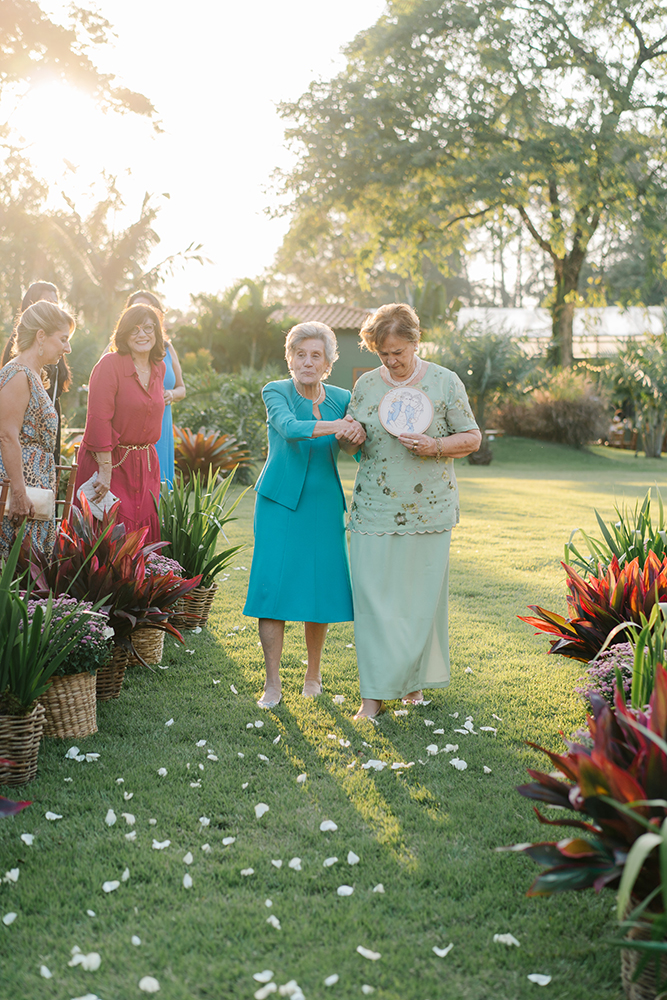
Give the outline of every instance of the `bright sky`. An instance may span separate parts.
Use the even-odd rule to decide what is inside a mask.
[[[228,0],[166,0],[99,0],[97,6],[119,35],[112,51],[98,53],[95,60],[102,69],[115,72],[123,84],[148,96],[156,106],[165,132],[156,137],[149,123],[136,116],[105,115],[79,94],[53,84],[29,95],[12,119],[30,145],[30,155],[40,174],[52,185],[55,200],[65,191],[81,206],[103,170],[116,176],[129,211],[119,224],[136,219],[146,190],[158,198],[167,191],[156,226],[162,241],[151,264],[197,242],[213,263],[203,267],[193,264],[169,278],[161,290],[168,305],[187,308],[190,292],[218,292],[244,277],[256,277],[269,265],[286,229],[286,221],[269,219],[264,211],[271,201],[269,186],[272,171],[291,162],[283,143],[283,123],[276,113],[277,102],[297,98],[315,77],[328,78],[345,64],[339,49],[380,16],[385,0],[337,0],[336,4],[320,5],[308,0],[255,0],[251,3],[232,3]],[[67,6],[57,0],[43,0],[43,9],[56,12]]]

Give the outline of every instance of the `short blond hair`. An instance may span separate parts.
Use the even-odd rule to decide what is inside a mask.
[[[319,339],[323,344],[328,367],[327,376],[339,355],[335,333],[324,323],[312,321],[295,325],[288,333],[285,342],[285,356],[289,367],[291,367],[291,360],[295,352],[301,343],[308,339]]]
[[[73,317],[54,303],[44,300],[40,300],[27,308],[20,316],[15,329],[16,352],[22,352],[28,349],[33,345],[38,331],[42,330],[46,336],[50,336],[62,329],[68,329],[70,334],[74,331],[76,323]]]
[[[400,337],[408,342],[418,344],[421,336],[419,317],[413,307],[405,303],[390,303],[381,306],[363,322],[360,332],[360,339],[362,343],[369,351],[376,352],[381,349],[386,338],[393,334]]]

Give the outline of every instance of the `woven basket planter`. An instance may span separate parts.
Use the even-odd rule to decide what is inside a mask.
[[[661,991],[659,995],[656,983],[656,966],[654,957],[646,966],[636,982],[632,981],[638,964],[644,956],[645,952],[633,949],[621,949],[621,976],[624,993],[627,1000],[656,1000],[656,997],[666,995]],[[636,927],[630,929],[626,937],[632,940],[650,940],[651,936],[648,928]],[[660,982],[663,983],[667,977],[667,962],[663,957],[660,962]]]
[[[161,662],[163,654],[165,632],[156,628],[140,627],[132,631],[131,640],[136,650],[149,665],[155,665]],[[139,660],[132,653],[128,653],[128,665],[140,664]]]
[[[78,674],[54,677],[47,691],[41,698],[45,711],[44,736],[60,738],[81,738],[97,732],[96,713],[96,676],[88,672]]]
[[[0,757],[12,761],[7,765],[0,765],[0,785],[24,785],[36,777],[39,746],[43,731],[45,714],[42,704],[38,702],[32,711],[26,716],[14,716],[4,715],[0,716]]]
[[[124,647],[114,646],[113,654],[108,664],[104,667],[98,670],[96,678],[96,696],[98,701],[115,699],[119,697],[127,664],[128,654]]]
[[[213,601],[218,588],[215,582],[206,588],[197,587],[184,597],[175,602],[169,621],[178,629],[192,629],[206,626]]]

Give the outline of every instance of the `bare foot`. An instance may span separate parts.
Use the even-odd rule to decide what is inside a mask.
[[[421,704],[424,700],[422,691],[418,690],[408,694],[402,699],[402,703],[406,705],[410,704],[415,705]]]
[[[302,696],[307,698],[314,697],[322,694],[323,690],[321,676],[314,678],[309,678],[306,673],[302,692]]]
[[[265,689],[261,697],[257,702],[257,705],[261,708],[269,709],[277,706],[281,700],[281,687],[278,685],[265,685]]]
[[[382,701],[373,699],[362,699],[362,703],[356,714],[353,717],[353,722],[364,718],[375,718],[380,712],[382,708]]]

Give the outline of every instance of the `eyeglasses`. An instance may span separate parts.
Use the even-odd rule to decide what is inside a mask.
[[[155,325],[150,322],[143,325],[139,325],[134,328],[133,333],[155,334]]]

